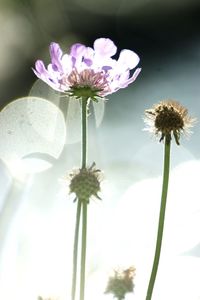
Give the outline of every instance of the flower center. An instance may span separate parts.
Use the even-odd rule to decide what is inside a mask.
[[[83,97],[95,99],[93,98],[97,97],[102,97],[109,91],[110,91],[106,76],[104,72],[96,72],[95,74],[95,71],[91,69],[86,69],[80,72],[78,72],[76,68],[67,76],[63,77],[62,82],[65,86],[65,84],[70,86],[70,91],[73,95],[74,96],[78,98]]]

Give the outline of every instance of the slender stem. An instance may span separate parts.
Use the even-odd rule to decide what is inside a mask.
[[[80,299],[84,300],[84,296],[85,274],[85,268],[86,246],[86,237],[87,215],[87,202],[86,205],[86,211],[85,213],[84,203],[83,199],[78,199],[77,207],[76,220],[74,239],[73,265],[73,269],[72,288],[71,294],[72,300],[75,300],[76,291],[77,273],[78,250],[79,231],[80,225],[81,210],[83,210],[82,213],[82,244],[81,267],[80,296],[81,294]],[[81,155],[82,153],[81,169],[86,168],[87,158],[87,105],[88,99],[83,97],[81,100],[82,112],[82,150]],[[84,241],[84,237],[85,235],[85,239]]]
[[[80,300],[84,300],[85,288],[85,272],[86,256],[86,252],[87,232],[87,203],[86,199],[81,199],[82,207],[82,238],[81,259],[81,264],[80,285]],[[88,98],[86,98],[82,97],[81,104],[82,102],[82,169],[86,168],[87,160],[87,108]]]
[[[86,167],[87,155],[87,107],[88,99],[83,97],[82,97],[81,101],[82,107],[82,168],[84,168]]]
[[[71,296],[72,300],[75,300],[76,291],[76,287],[77,269],[78,252],[78,248],[79,230],[80,224],[81,206],[81,200],[78,199],[77,207],[76,220],[75,230],[74,239],[74,243],[73,260],[73,270],[72,287]]]
[[[84,300],[85,288],[85,274],[86,256],[86,251],[87,233],[87,202],[84,198],[82,201],[82,243],[81,260],[81,270],[80,287],[80,300]]]
[[[151,300],[152,295],[155,281],[159,263],[163,234],[165,215],[166,206],[168,187],[169,178],[170,160],[170,146],[171,142],[165,138],[164,162],[163,179],[162,192],[160,209],[160,213],[159,220],[157,236],[156,247],[153,265],[152,270],[146,297],[146,300]]]

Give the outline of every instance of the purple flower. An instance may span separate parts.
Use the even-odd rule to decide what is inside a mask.
[[[113,42],[113,41],[108,38],[100,38],[94,41],[93,49],[79,43],[72,45],[69,54],[64,54],[57,43],[50,43],[50,52],[51,62],[46,68],[42,60],[37,60],[33,70],[37,77],[38,77],[54,89],[58,91],[68,93],[77,97],[85,96],[86,97],[95,99],[95,97],[104,97],[109,94],[111,94],[122,88],[127,87],[130,83],[134,82],[141,70],[141,68],[137,68],[131,75],[130,71],[138,65],[139,61],[138,55],[133,51],[125,49],[121,51],[118,60],[111,58],[117,53],[117,48]]]

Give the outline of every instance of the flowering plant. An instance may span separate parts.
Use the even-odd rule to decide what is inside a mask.
[[[104,97],[119,90],[119,89],[127,87],[130,83],[134,82],[141,70],[140,68],[137,68],[131,76],[130,71],[138,65],[139,61],[138,55],[133,51],[125,49],[121,51],[118,60],[111,58],[117,53],[117,46],[108,38],[100,38],[94,41],[93,48],[77,43],[71,46],[70,53],[64,55],[60,47],[57,43],[51,43],[49,48],[50,52],[51,62],[46,69],[42,60],[37,60],[35,64],[34,74],[41,79],[54,89],[58,91],[68,93],[79,98],[85,96],[94,99],[97,97]]]
[[[138,67],[132,75],[130,71],[138,65],[139,61],[139,57],[135,52],[125,49],[121,51],[118,60],[111,58],[117,53],[117,48],[113,41],[108,38],[99,38],[94,41],[93,48],[77,43],[71,46],[69,54],[64,54],[57,43],[50,43],[50,52],[51,62],[46,69],[42,60],[36,60],[34,74],[54,89],[58,91],[74,97],[80,100],[82,111],[82,132],[81,167],[77,174],[71,174],[70,190],[74,193],[77,200],[77,206],[76,221],[74,237],[73,260],[73,270],[71,299],[75,300],[76,294],[78,250],[80,220],[82,217],[81,252],[80,289],[80,300],[84,300],[85,290],[85,270],[86,259],[87,215],[87,207],[92,194],[99,198],[97,193],[100,189],[100,183],[98,173],[100,174],[100,170],[94,168],[95,164],[88,168],[87,165],[87,127],[88,107],[91,100],[98,101],[98,98],[104,98],[108,95],[113,93],[122,88],[127,87],[130,83],[134,82],[141,70]]]

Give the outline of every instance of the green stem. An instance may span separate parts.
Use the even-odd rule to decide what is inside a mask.
[[[83,199],[78,199],[76,218],[75,232],[74,237],[74,242],[73,263],[73,268],[72,289],[71,294],[72,300],[75,300],[76,291],[77,273],[78,250],[79,230],[80,224],[81,210],[82,208],[82,214],[82,241],[81,268],[80,295],[80,299],[84,300],[84,296],[85,274],[85,268],[86,246],[86,237],[87,215],[87,205],[86,207],[86,211],[85,213],[84,203]],[[82,156],[81,169],[86,168],[87,158],[87,107],[88,99],[83,97],[81,100],[82,112],[82,153],[81,151]]]
[[[76,288],[77,269],[78,251],[78,246],[79,230],[80,224],[81,206],[81,200],[78,199],[77,207],[76,220],[75,230],[74,239],[74,243],[73,260],[73,270],[72,287],[71,296],[72,300],[75,300]]]
[[[80,285],[80,300],[84,300],[85,286],[85,272],[86,256],[87,228],[87,203],[86,199],[81,199],[82,207],[82,238],[81,259],[81,264]],[[87,110],[88,98],[86,98],[82,97],[81,104],[82,102],[82,169],[86,168],[87,160]]]
[[[82,201],[82,243],[81,260],[81,270],[80,287],[80,300],[84,300],[85,288],[85,274],[86,256],[86,250],[87,232],[87,202],[84,198]]]
[[[159,220],[157,236],[156,247],[153,265],[150,279],[146,297],[146,300],[151,300],[152,295],[155,281],[159,263],[163,234],[165,215],[166,206],[168,187],[169,178],[170,160],[170,146],[171,142],[165,138],[164,162],[163,180],[162,191]]]
[[[87,154],[87,107],[88,99],[86,98],[82,97],[81,101],[82,107],[82,168],[86,168]]]

